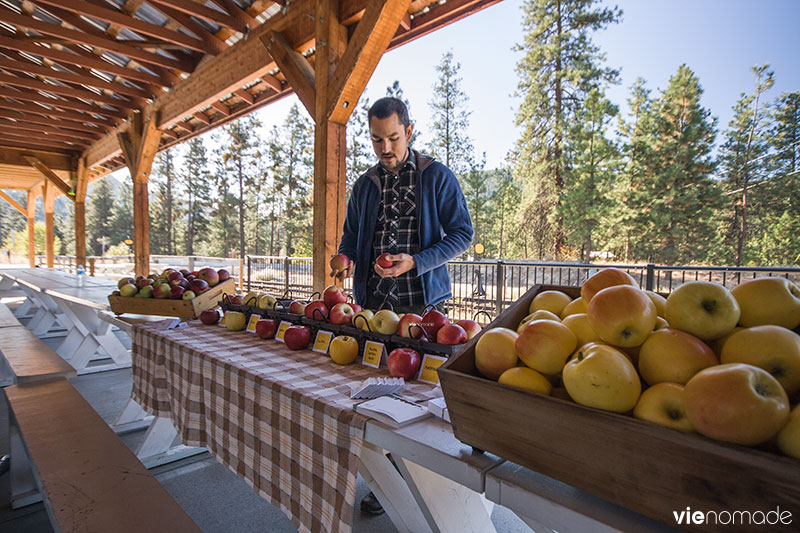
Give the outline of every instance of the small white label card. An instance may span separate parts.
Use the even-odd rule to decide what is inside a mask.
[[[254,314],[250,316],[246,330],[247,331],[253,333],[257,332],[256,331],[256,324],[261,317],[260,315]]]
[[[447,361],[446,357],[428,354],[424,354],[418,379],[419,381],[435,385],[439,384],[438,368]]]
[[[284,336],[287,329],[292,326],[292,323],[287,321],[281,321],[275,336],[275,340],[280,342],[284,342]]]
[[[333,333],[329,331],[318,330],[312,350],[319,353],[327,354],[328,348],[331,341],[333,337]]]
[[[386,358],[386,349],[384,344],[375,341],[367,340],[365,343],[364,352],[362,360],[362,364],[376,369],[380,367],[381,363]]]

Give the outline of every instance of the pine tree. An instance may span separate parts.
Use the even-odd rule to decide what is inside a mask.
[[[609,125],[618,112],[617,107],[610,103],[598,89],[593,89],[589,94],[583,107],[576,116],[576,121],[570,131],[570,143],[568,147],[567,158],[569,162],[567,173],[568,177],[560,207],[560,215],[564,221],[564,228],[568,244],[580,250],[580,262],[589,262],[591,258],[590,254],[596,247],[598,234],[605,221],[609,219],[610,200],[608,198],[614,176],[618,171],[619,153],[617,147],[606,137]]]
[[[492,173],[485,170],[485,152],[479,161],[473,161],[469,169],[462,178],[463,192],[472,221],[474,231],[473,244],[481,243],[486,247],[485,241],[489,230],[489,208],[491,199],[490,192]]]
[[[119,187],[118,194],[115,201],[109,229],[109,245],[118,245],[128,239],[132,239],[133,233],[133,196],[132,185],[130,181],[126,180]]]
[[[19,232],[25,230],[26,222],[26,218],[9,204],[4,200],[0,199],[0,242],[4,244],[12,232]],[[8,194],[19,204],[24,206],[26,200],[20,192],[16,191],[7,191]]]
[[[516,150],[518,157],[514,170],[515,176],[526,185],[519,213],[520,223],[531,224],[529,230],[541,258],[545,252],[545,237],[553,243],[549,248],[553,257],[559,258],[562,254],[566,239],[559,207],[562,195],[567,185],[565,173],[566,166],[565,149],[568,143],[568,128],[581,108],[589,91],[607,82],[616,82],[617,74],[615,70],[599,67],[604,58],[592,41],[589,34],[619,20],[621,13],[617,8],[594,8],[598,0],[528,0],[523,4],[524,17],[523,21],[524,41],[517,49],[525,54],[517,64],[518,94],[524,97],[515,121],[522,131]]]
[[[238,221],[238,252],[240,257],[244,257],[247,253],[245,238],[245,220],[247,208],[247,191],[254,186],[258,178],[257,162],[260,155],[260,141],[256,131],[261,125],[255,116],[248,115],[223,126],[220,136],[221,146],[219,150],[221,165],[220,171],[232,185],[233,194],[228,197],[235,202],[235,208]]]
[[[114,201],[111,177],[105,177],[92,184],[87,194],[89,200],[86,215],[87,239],[87,254],[98,256],[102,254],[106,245],[110,244],[108,230],[112,216]]]
[[[184,168],[178,172],[178,179],[184,192],[185,202],[186,231],[185,246],[187,255],[191,256],[196,253],[195,246],[197,242],[206,239],[209,225],[208,213],[210,209],[211,195],[211,176],[206,149],[201,137],[196,137],[186,143],[187,149],[184,160]]]
[[[348,198],[355,182],[362,174],[372,166],[372,155],[373,155],[367,118],[370,105],[369,99],[365,98],[363,103],[349,118],[346,130],[347,134],[346,165],[346,197]],[[401,97],[403,91],[399,89],[399,85],[395,82]],[[416,134],[416,129],[412,137]]]
[[[650,201],[650,222],[648,238],[654,243],[652,261],[670,264],[704,261],[715,248],[713,214],[721,202],[720,191],[710,176],[715,169],[715,163],[711,155],[715,139],[715,119],[699,104],[703,90],[694,72],[687,65],[682,65],[670,80],[667,88],[653,109],[654,133],[651,142],[651,156],[644,162],[647,178],[643,193]]]
[[[467,110],[468,97],[461,87],[462,80],[459,74],[461,66],[454,58],[452,51],[447,51],[436,68],[438,75],[429,104],[432,114],[433,123],[431,133],[432,137],[427,148],[430,153],[454,172],[461,180],[473,164],[474,149],[467,132],[469,125],[469,116],[471,112]]]
[[[409,141],[409,147],[413,148],[421,133],[421,130],[417,129],[417,125],[414,121],[410,101],[406,98],[398,80],[395,80],[392,85],[386,88],[386,96],[396,98],[402,101],[405,105],[408,111],[411,123],[414,124],[414,127],[411,138]],[[368,112],[369,106],[367,100],[364,107]]]
[[[151,178],[151,184],[156,189],[150,204],[151,236],[151,253],[172,255],[176,255],[177,230],[177,224],[180,214],[180,209],[178,203],[176,156],[175,148],[160,153],[155,160],[154,169]]]

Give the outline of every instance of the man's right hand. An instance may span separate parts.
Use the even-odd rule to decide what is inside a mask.
[[[353,267],[353,262],[344,254],[333,255],[330,261],[330,265],[331,269],[330,276],[342,281],[352,275]]]

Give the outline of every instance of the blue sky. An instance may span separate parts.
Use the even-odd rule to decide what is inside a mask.
[[[594,41],[606,55],[607,65],[621,69],[621,85],[608,88],[607,96],[625,112],[629,88],[638,75],[643,77],[654,94],[667,86],[670,77],[685,62],[698,76],[705,91],[701,102],[719,119],[717,143],[721,144],[722,133],[731,117],[731,109],[741,93],[752,91],[754,84],[751,66],[768,62],[775,72],[775,84],[765,97],[770,102],[783,92],[800,90],[800,0],[628,0],[606,4],[619,6],[623,11],[622,22],[593,35]],[[461,66],[462,87],[469,97],[472,112],[469,134],[476,149],[487,152],[487,169],[500,165],[519,135],[514,124],[514,110],[520,101],[513,96],[517,83],[515,66],[521,55],[512,48],[522,40],[521,17],[522,0],[506,0],[386,54],[379,64],[364,94],[372,101],[384,95],[386,87],[398,79],[411,105],[412,118],[422,135],[421,146],[428,140],[430,117],[428,105],[436,75],[435,67],[449,49]],[[290,106],[299,101],[293,95],[261,110],[257,113],[267,128],[283,121]]]

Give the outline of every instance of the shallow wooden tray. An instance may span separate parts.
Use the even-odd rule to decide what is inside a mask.
[[[149,315],[169,316],[185,318],[197,318],[203,310],[215,307],[221,299],[224,293],[232,294],[236,292],[234,279],[228,279],[191,300],[180,300],[109,296],[108,298],[111,309],[115,314],[120,315],[125,313]]]
[[[625,416],[584,407],[569,401],[518,390],[481,377],[475,368],[474,349],[480,333],[438,370],[455,435],[462,442],[497,455],[641,514],[675,527],[704,530],[732,530],[730,525],[705,524],[694,526],[678,525],[672,513],[686,510],[724,512],[745,511],[790,511],[794,522],[800,514],[800,461],[766,451],[715,441],[696,434],[687,434]],[[529,303],[539,291],[556,288],[576,297],[579,289],[550,286],[535,286],[507,309],[485,329],[501,326],[513,329],[528,312]]]

